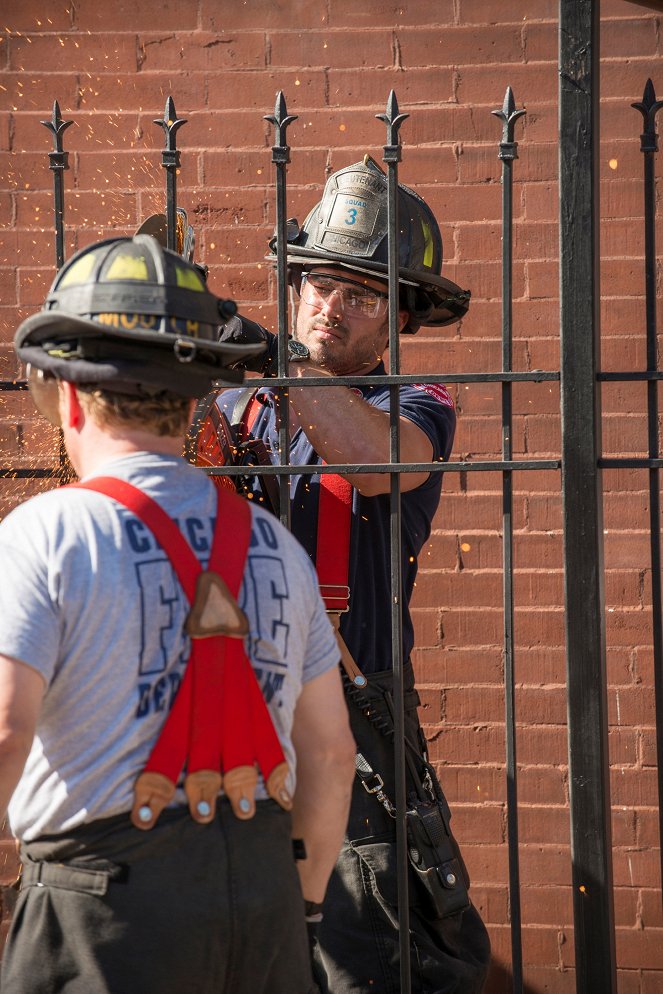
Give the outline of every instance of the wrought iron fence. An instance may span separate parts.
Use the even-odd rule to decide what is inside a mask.
[[[289,464],[288,386],[329,386],[328,378],[289,379],[287,363],[288,311],[286,262],[287,170],[291,150],[285,132],[297,116],[289,114],[283,94],[279,92],[273,114],[265,118],[275,127],[272,159],[276,173],[278,376],[251,382],[277,389],[280,404],[279,465],[259,467],[260,474],[278,477],[283,523],[289,524],[288,477],[291,473],[391,473],[391,540],[392,632],[395,697],[399,921],[407,922],[407,860],[405,834],[405,778],[402,651],[401,647],[400,474],[415,472],[489,472],[502,475],[503,641],[505,692],[505,743],[512,987],[514,994],[523,993],[518,812],[518,777],[514,662],[513,473],[519,471],[559,471],[563,501],[568,720],[576,975],[577,992],[616,994],[616,979],[608,767],[601,470],[613,468],[645,469],[649,477],[653,627],[660,834],[663,839],[663,631],[660,570],[660,468],[657,383],[663,378],[657,358],[654,157],[658,150],[656,115],[662,106],[649,79],[641,101],[633,105],[643,116],[643,135],[647,369],[601,373],[600,364],[598,245],[598,3],[560,0],[560,253],[561,361],[559,370],[514,371],[512,345],[513,174],[518,156],[515,128],[523,113],[508,86],[502,107],[493,111],[503,125],[497,152],[502,172],[502,305],[501,370],[444,374],[445,383],[501,383],[501,459],[404,464],[399,460],[399,385],[439,382],[440,374],[401,375],[397,320],[398,308],[397,183],[402,149],[399,132],[408,115],[400,113],[395,93],[390,94],[382,119],[387,131],[384,153],[389,193],[389,375],[372,377],[372,384],[391,387],[390,461],[386,464],[303,466]],[[513,384],[560,382],[562,437],[559,459],[514,459],[513,455]],[[602,458],[600,383],[647,382],[648,458]],[[176,247],[177,214],[176,177],[180,162],[175,135],[183,124],[169,96],[163,119],[155,121],[165,133],[162,163],[167,172],[166,205],[168,247]],[[51,121],[42,122],[53,134],[55,149],[48,154],[54,177],[56,265],[64,263],[64,172],[68,167],[62,134],[72,122],[63,121],[56,101]],[[36,478],[62,475],[62,467],[36,468],[0,467],[0,478]],[[401,928],[401,991],[411,991],[408,929]],[[213,475],[246,475],[248,468],[227,466],[206,470]],[[1,391],[25,390],[25,380],[0,382]],[[361,385],[362,377],[334,377],[334,385]]]

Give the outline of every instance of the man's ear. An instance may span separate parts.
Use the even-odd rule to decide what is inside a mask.
[[[399,332],[402,332],[409,319],[409,312],[406,310],[399,310]]]
[[[81,426],[83,419],[83,411],[78,394],[74,385],[67,381],[62,380],[58,382],[61,423],[63,427],[75,429]]]

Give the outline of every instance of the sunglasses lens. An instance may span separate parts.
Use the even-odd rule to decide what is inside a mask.
[[[61,427],[57,382],[53,377],[47,376],[40,370],[28,365],[27,372],[28,389],[38,412],[56,427]]]
[[[336,295],[342,308],[346,313],[358,315],[365,317],[376,317],[386,304],[386,298],[379,294],[359,285],[352,285],[352,281],[346,281],[328,276],[316,274],[304,274],[302,279],[301,290],[302,299],[311,306],[322,306],[332,295]]]

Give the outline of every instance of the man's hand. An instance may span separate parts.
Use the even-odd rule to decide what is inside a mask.
[[[259,373],[264,376],[275,375],[277,368],[278,342],[277,337],[258,324],[238,314],[228,320],[222,328],[219,338],[220,342],[245,345],[250,344],[264,344],[266,350],[258,355],[236,363],[233,367],[247,370]]]

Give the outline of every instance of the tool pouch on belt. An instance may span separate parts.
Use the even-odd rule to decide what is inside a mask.
[[[454,915],[469,907],[469,877],[450,826],[451,813],[434,771],[423,755],[425,742],[417,716],[418,695],[415,689],[411,665],[407,664],[404,672],[405,690],[406,778],[407,799],[406,818],[408,853],[411,870],[411,904],[418,906],[425,919],[432,921]],[[358,750],[370,765],[371,773],[366,779],[365,792],[355,790],[349,826],[349,836],[358,840],[361,826],[366,825],[370,833],[384,838],[386,833],[395,834],[393,817],[371,788],[377,773],[383,785],[384,793],[393,801],[395,795],[393,738],[394,730],[391,696],[393,672],[387,671],[368,675],[368,687],[358,690],[344,680],[349,705],[351,725]],[[364,831],[360,845],[368,840]]]
[[[429,800],[409,799],[406,815],[408,855],[415,878],[419,885],[419,894],[431,920],[441,919],[464,910],[469,906],[467,871],[450,828],[450,812],[438,784],[436,785],[441,797],[437,796]]]

